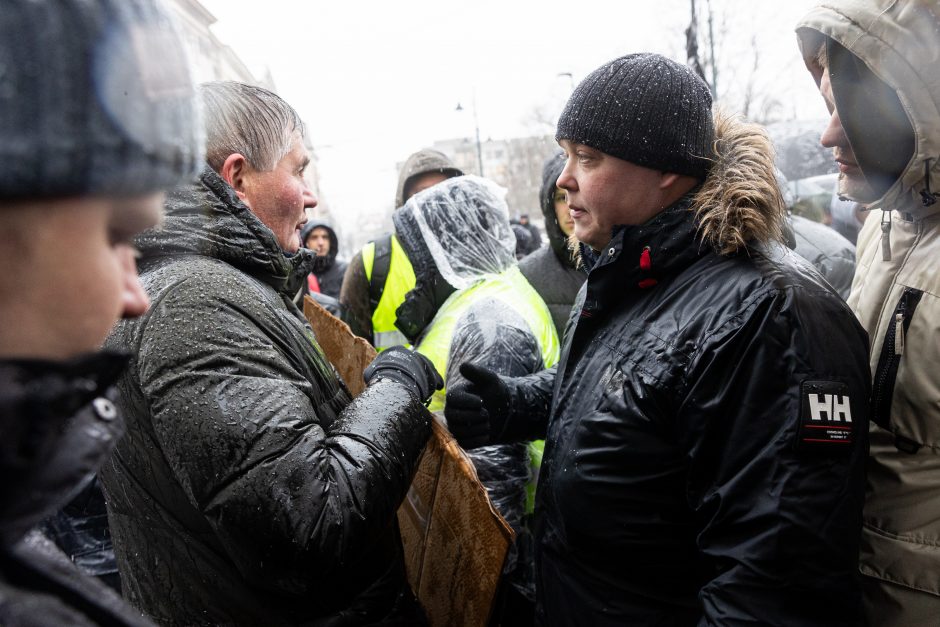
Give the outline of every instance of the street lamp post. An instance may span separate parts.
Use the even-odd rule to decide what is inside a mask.
[[[472,105],[475,130],[475,136],[477,157],[480,176],[483,177],[484,173],[480,135],[475,95],[475,89],[472,96]],[[456,111],[463,111],[464,109],[459,102],[456,107]]]

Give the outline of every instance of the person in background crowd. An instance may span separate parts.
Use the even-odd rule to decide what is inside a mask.
[[[537,226],[531,223],[528,214],[520,214],[518,223],[528,230],[532,239],[532,252],[541,246],[541,234]]]
[[[519,265],[521,272],[544,300],[550,311],[559,337],[563,337],[577,293],[586,278],[586,273],[578,269],[569,242],[569,237],[573,234],[574,224],[569,211],[565,191],[556,187],[556,182],[565,164],[564,152],[558,152],[545,161],[542,173],[542,183],[539,200],[544,217],[548,244],[525,258]]]
[[[856,625],[860,608],[857,560],[867,441],[867,401],[870,388],[865,334],[844,302],[806,262],[781,243],[786,210],[776,182],[770,140],[759,126],[712,114],[710,90],[692,70],[656,54],[640,53],[616,59],[595,70],[575,90],[558,120],[556,137],[568,158],[556,185],[565,190],[588,279],[578,296],[557,368],[526,377],[509,377],[479,368],[463,367],[464,382],[449,387],[445,415],[458,441],[471,445],[546,437],[545,453],[536,494],[536,557],[538,618],[542,625]]]
[[[521,260],[533,251],[531,245],[532,239],[530,233],[525,227],[520,224],[515,223],[511,223],[510,227],[515,239],[514,253],[517,261]]]
[[[347,264],[336,259],[339,252],[338,239],[334,230],[328,223],[321,221],[308,221],[304,226],[301,232],[301,238],[304,247],[314,252],[317,258],[313,271],[308,276],[306,285],[308,293],[321,293],[338,300]]]
[[[340,296],[344,320],[355,334],[368,340],[380,352],[392,346],[407,344],[407,340],[395,326],[396,309],[403,303],[406,294],[415,286],[414,272],[395,234],[389,233],[367,244],[349,262]],[[446,179],[464,174],[442,153],[432,149],[422,149],[408,157],[401,169],[394,207],[399,209],[411,196]]]
[[[554,365],[558,357],[558,340],[546,305],[518,271],[503,190],[491,182],[471,175],[446,180],[414,196],[393,214],[395,231],[415,270],[416,284],[398,310],[396,324],[418,351],[429,358],[448,386],[462,382],[461,365],[472,364],[509,376],[530,374]],[[469,455],[497,510],[517,532],[517,550],[512,550],[505,566],[510,588],[504,590],[508,613],[502,617],[505,624],[517,625],[532,621],[533,582],[531,578],[531,541],[522,524],[524,512],[531,511],[533,483],[527,495],[531,461],[535,471],[541,458],[541,444],[519,443],[478,448]],[[445,396],[442,390],[434,394],[428,409],[439,411],[445,408]]]
[[[940,178],[940,84],[935,68],[940,57],[940,6],[935,2],[832,1],[814,9],[796,26],[801,52],[831,115],[820,142],[832,150],[840,169],[839,195],[864,205],[873,215],[866,220],[858,236],[857,268],[848,302],[871,337],[870,369],[873,375],[871,444],[860,558],[866,623],[883,627],[935,624],[940,613],[940,396],[938,327],[940,323],[940,205],[933,187]]]
[[[822,276],[839,294],[844,300],[848,297],[855,269],[855,246],[831,227],[790,212],[793,205],[793,196],[788,187],[786,178],[781,171],[777,168],[776,177],[788,211],[785,232],[787,245],[798,254],[811,263]]]
[[[138,236],[142,282],[155,304],[142,318],[120,322],[107,339],[109,348],[135,351],[119,384],[120,398],[128,412],[128,432],[101,472],[125,597],[161,624],[238,624],[421,625],[424,616],[406,582],[396,514],[431,431],[423,404],[442,382],[424,356],[402,349],[379,356],[364,373],[368,388],[354,401],[317,345],[312,330],[291,300],[311,269],[315,254],[300,247],[300,230],[316,200],[305,181],[304,125],[294,110],[279,97],[263,88],[225,81],[201,86],[207,131],[206,166],[198,181],[169,195],[164,225]]]
[[[189,64],[171,17],[153,0],[101,0],[30,2],[13,0],[0,9],[0,234],[0,471],[0,623],[4,625],[151,625],[111,589],[80,571],[55,545],[34,529],[40,521],[69,504],[56,519],[59,539],[81,566],[111,570],[95,558],[106,559],[107,531],[104,503],[93,477],[125,429],[110,388],[127,361],[127,354],[99,350],[109,330],[119,318],[140,316],[150,304],[137,279],[132,237],[161,221],[163,191],[193,179],[203,158],[202,126]]]

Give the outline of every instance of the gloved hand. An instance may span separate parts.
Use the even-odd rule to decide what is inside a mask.
[[[443,388],[444,382],[429,359],[416,351],[411,350],[401,346],[397,346],[387,349],[379,354],[363,372],[364,382],[368,385],[376,380],[385,379],[394,381],[402,384],[422,403],[427,403],[434,391]]]
[[[511,394],[509,385],[504,378],[489,369],[469,363],[462,363],[460,367],[460,373],[466,381],[451,387],[447,392],[445,406],[445,416],[450,431],[461,446],[468,450],[493,443],[503,431],[511,410]]]

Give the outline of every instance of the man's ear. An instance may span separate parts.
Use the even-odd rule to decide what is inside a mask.
[[[670,188],[680,177],[680,175],[675,173],[664,172],[661,177],[659,185],[660,190],[664,190]]]
[[[235,191],[241,201],[245,202],[246,198],[246,177],[250,169],[250,166],[246,158],[240,153],[233,153],[227,157],[222,165],[220,175]]]

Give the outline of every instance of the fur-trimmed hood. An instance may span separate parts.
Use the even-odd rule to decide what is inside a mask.
[[[699,236],[717,252],[726,255],[745,250],[751,243],[763,243],[773,240],[784,242],[783,229],[786,217],[786,206],[776,179],[774,161],[774,150],[770,139],[763,127],[743,121],[719,111],[715,117],[715,160],[706,179],[694,198],[690,210],[696,213]]]

